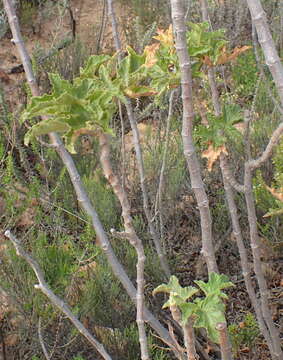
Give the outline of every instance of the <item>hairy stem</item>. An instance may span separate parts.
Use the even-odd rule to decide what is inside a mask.
[[[245,168],[244,184],[245,190],[245,198],[247,206],[248,214],[248,220],[250,231],[250,238],[251,246],[253,257],[254,269],[259,287],[259,291],[261,296],[261,310],[266,324],[269,330],[273,347],[273,351],[271,352],[272,358],[278,360],[283,358],[283,353],[281,349],[281,345],[278,331],[272,319],[272,315],[269,307],[268,300],[268,294],[269,294],[266,281],[263,272],[262,268],[258,234],[257,221],[254,196],[253,197],[252,182],[252,173],[251,168],[248,161],[247,163],[246,161]]]
[[[173,318],[181,327],[183,332],[184,340],[185,345],[187,353],[187,360],[194,360],[198,359],[198,357],[195,346],[195,339],[193,326],[193,322],[192,318],[189,318],[186,325],[182,325],[181,313],[179,309],[176,305],[171,305],[170,308],[171,314]]]

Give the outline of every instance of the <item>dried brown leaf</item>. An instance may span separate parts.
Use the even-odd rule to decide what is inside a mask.
[[[278,200],[282,202],[283,202],[283,188],[277,189],[272,188],[266,185],[265,184],[266,189]]]
[[[225,46],[222,49],[222,54],[218,57],[217,64],[217,65],[221,65],[233,60],[234,60],[242,53],[250,49],[252,47],[250,46],[236,47],[233,51],[232,53],[227,52],[227,50]]]
[[[160,46],[160,43],[154,43],[154,44],[146,46],[144,50],[144,52],[146,56],[145,67],[149,68],[153,66],[157,61],[156,53]]]
[[[225,145],[223,145],[215,149],[212,144],[210,144],[207,150],[203,151],[202,153],[202,157],[204,157],[208,159],[207,167],[209,172],[212,170],[213,165],[217,160],[219,157],[221,153],[228,155]]]
[[[172,24],[170,24],[169,28],[166,30],[158,29],[157,31],[158,35],[153,37],[155,39],[159,41],[163,44],[171,47],[172,45],[172,48],[174,44],[173,29]]]

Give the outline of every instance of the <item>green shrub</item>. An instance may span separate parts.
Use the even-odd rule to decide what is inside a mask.
[[[235,324],[229,325],[228,330],[230,337],[234,354],[237,355],[240,350],[245,347],[249,348],[250,351],[255,344],[260,335],[260,331],[257,323],[253,314],[247,313],[244,318],[242,322]]]

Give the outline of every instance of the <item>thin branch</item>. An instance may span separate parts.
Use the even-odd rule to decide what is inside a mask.
[[[252,33],[253,47],[256,61],[258,69],[259,69],[260,75],[258,78],[256,89],[258,89],[259,83],[263,80],[269,96],[273,103],[275,107],[277,107],[282,116],[283,114],[283,108],[280,104],[275,98],[272,93],[272,90],[270,86],[270,82],[267,78],[264,69],[263,65],[260,59],[258,47],[258,43],[257,39],[255,26],[253,22],[252,24]],[[255,95],[254,98],[253,103],[255,103]]]
[[[46,360],[50,360],[52,358],[49,355],[49,354],[46,348],[42,334],[41,323],[41,317],[39,317],[38,326],[38,336],[40,344],[42,348],[42,350],[46,359]]]
[[[247,206],[248,214],[248,219],[250,234],[250,239],[253,258],[254,270],[258,284],[261,297],[261,309],[264,320],[269,330],[271,339],[271,343],[273,346],[273,351],[271,351],[271,355],[273,360],[278,360],[283,358],[283,354],[281,348],[281,344],[278,331],[272,319],[272,315],[269,307],[268,300],[268,296],[269,292],[262,268],[260,247],[259,246],[259,241],[255,203],[253,192],[252,183],[252,173],[249,160],[245,165],[245,170],[244,181],[245,191],[244,193]]]
[[[159,212],[160,226],[160,235],[161,239],[164,239],[164,235],[163,216],[162,196],[164,191],[164,175],[166,167],[166,161],[168,152],[169,144],[169,140],[171,121],[173,111],[173,107],[174,97],[177,91],[175,88],[170,94],[169,103],[169,107],[166,125],[165,139],[164,150],[161,169],[160,171],[159,182],[156,199],[155,212],[155,217]]]
[[[8,237],[14,246],[17,252],[17,255],[21,257],[30,265],[34,272],[38,280],[39,284],[34,285],[35,288],[40,290],[47,296],[51,303],[67,316],[67,317],[73,324],[76,328],[94,347],[102,357],[106,360],[112,360],[111,356],[107,352],[104,347],[84,326],[73,313],[67,303],[56,295],[53,292],[49,287],[44,278],[43,272],[37,262],[27,253],[23,249],[18,239],[8,230],[5,232],[5,236]]]
[[[136,265],[137,273],[137,290],[136,301],[137,311],[136,318],[139,334],[139,339],[141,351],[141,360],[149,360],[149,356],[147,340],[144,321],[144,272],[145,256],[142,242],[137,235],[133,225],[133,221],[131,215],[130,205],[125,191],[118,176],[114,174],[110,159],[110,148],[108,136],[102,132],[99,136],[99,140],[101,152],[100,159],[105,177],[111,185],[114,192],[120,202],[122,209],[122,215],[124,222],[125,232],[121,234],[123,237],[127,237],[130,243],[136,250],[138,260]]]
[[[238,183],[233,174],[232,173],[227,160],[227,156],[225,154],[221,153],[220,157],[221,161],[222,164],[221,169],[225,177],[231,186],[237,191],[241,193],[245,192],[244,191],[244,187],[242,184]]]
[[[256,159],[252,160],[249,161],[249,166],[251,170],[254,170],[260,167],[272,154],[273,149],[278,143],[280,139],[283,132],[283,122],[282,122],[273,133],[266,148],[262,154],[261,156]]]
[[[148,193],[145,182],[145,173],[143,157],[140,142],[140,138],[136,120],[134,112],[132,106],[131,102],[128,98],[125,104],[133,135],[133,142],[135,150],[137,162],[138,171],[139,171],[141,191],[142,192],[143,204],[144,212],[148,222],[149,230],[155,246],[161,266],[167,278],[171,275],[169,266],[159,237],[155,227],[152,220],[152,216],[150,212],[149,198]],[[120,40],[117,22],[112,0],[108,0],[108,13],[111,21],[115,47],[118,52],[119,50],[119,57],[121,50],[121,40]],[[118,59],[121,60],[121,57]]]
[[[260,299],[258,299],[256,294],[252,283],[249,262],[248,257],[247,250],[244,244],[241,228],[240,226],[238,213],[234,195],[233,190],[228,180],[225,176],[225,172],[223,169],[223,157],[220,157],[220,163],[225,191],[226,198],[232,223],[233,229],[233,234],[236,240],[237,245],[239,252],[242,271],[246,288],[253,307],[256,314],[256,317],[259,324],[260,329],[271,351],[272,349],[272,343],[270,335],[265,323],[261,310]]]

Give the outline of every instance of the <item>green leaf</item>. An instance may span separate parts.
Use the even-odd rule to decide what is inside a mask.
[[[178,305],[185,302],[191,297],[199,291],[195,288],[190,286],[188,287],[181,287],[179,283],[179,281],[176,276],[175,277],[174,275],[170,277],[168,284],[163,284],[159,285],[155,290],[154,288],[153,295],[157,293],[162,292],[169,293],[170,297],[166,305],[164,304],[165,307],[173,305]]]
[[[240,106],[236,104],[232,104],[230,105],[225,105],[223,108],[223,117],[224,123],[231,125],[233,125],[242,121],[243,121],[243,117],[242,110]]]
[[[147,70],[145,66],[143,66],[145,63],[146,57],[144,54],[140,55],[135,52],[131,47],[127,47],[128,54],[121,62],[118,68],[118,76],[122,81],[123,87],[128,88],[133,81],[135,82],[144,78],[147,73]]]
[[[216,64],[219,56],[221,55],[221,51],[227,43],[227,41],[224,37],[225,30],[221,29],[214,31],[208,31],[210,25],[206,22],[200,23],[189,23],[191,30],[187,34],[188,49],[191,57],[196,58],[202,63],[205,54],[211,60],[213,64]]]
[[[146,57],[144,54],[140,55],[135,52],[132,48],[128,46],[127,48],[128,54],[129,59],[130,57],[130,73],[133,73],[140,69],[145,63]]]
[[[124,83],[125,87],[127,87],[129,86],[130,70],[130,60],[129,56],[126,56],[121,62],[118,69],[118,75],[120,76]]]
[[[54,97],[55,96],[46,94],[42,96],[33,97],[31,100],[31,103],[30,103],[22,114],[21,117],[21,121],[25,121],[28,119],[33,117],[42,115],[42,110],[46,107],[57,105],[54,102]]]
[[[182,317],[182,325],[185,326],[188,321],[189,318],[196,312],[197,308],[198,308],[196,303],[190,303],[192,302],[186,303],[188,302],[181,304],[180,303],[179,307],[181,311]]]
[[[70,91],[72,86],[69,81],[62,79],[59,74],[50,73],[48,74],[52,87],[52,95],[56,97],[60,96],[62,93]]]
[[[38,136],[45,135],[51,132],[56,132],[63,133],[69,130],[69,126],[65,123],[61,121],[57,120],[48,119],[48,120],[41,121],[41,122],[33,126],[26,134],[24,138],[24,143],[26,146],[30,143],[31,139]]]
[[[205,294],[206,296],[215,295],[220,297],[227,298],[227,295],[220,290],[234,286],[236,286],[231,282],[230,282],[228,277],[227,276],[223,274],[219,274],[212,272],[213,273],[209,273],[209,281],[206,283],[200,280],[199,280],[194,281],[200,288]]]
[[[156,94],[157,92],[153,89],[147,86],[144,86],[134,85],[125,89],[124,91],[127,96],[131,98],[137,98],[147,96],[151,96]]]
[[[223,105],[223,112],[219,117],[209,113],[207,116],[208,122],[208,126],[199,125],[195,133],[197,140],[203,144],[213,143],[214,148],[218,148],[227,142],[230,138],[242,140],[242,134],[236,129],[234,125],[242,120],[242,112],[241,108],[237,105]]]
[[[209,338],[215,343],[219,343],[219,333],[216,329],[216,325],[220,322],[226,322],[224,312],[225,308],[223,304],[217,295],[210,295],[203,299],[196,299],[195,304],[196,302],[196,307],[194,310],[194,314],[196,318],[194,322],[194,327],[199,328],[205,328],[207,332]]]
[[[100,66],[112,58],[108,55],[93,55],[89,57],[87,63],[85,67],[80,69],[80,74],[82,78],[91,78],[95,77]]]

